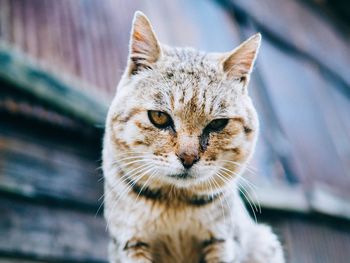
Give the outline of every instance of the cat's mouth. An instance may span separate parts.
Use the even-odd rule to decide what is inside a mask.
[[[193,177],[190,173],[186,172],[182,173],[174,174],[169,174],[168,176],[172,178],[179,179],[183,180],[193,178]]]

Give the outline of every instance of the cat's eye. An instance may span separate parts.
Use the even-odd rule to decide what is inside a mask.
[[[222,119],[216,119],[212,121],[207,125],[205,129],[209,132],[218,132],[224,129],[228,123],[228,119],[224,119],[224,118]]]
[[[149,110],[148,112],[148,116],[152,124],[158,128],[163,129],[174,126],[173,125],[173,122],[170,116],[166,113],[161,111]]]

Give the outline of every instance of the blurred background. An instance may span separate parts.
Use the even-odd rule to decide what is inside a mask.
[[[262,129],[255,157],[246,175],[256,186],[256,194],[247,186],[248,195],[255,204],[261,203],[262,212],[255,212],[259,221],[271,224],[283,243],[288,262],[350,263],[350,38],[350,2],[345,0],[149,0],[0,0],[0,263],[69,262],[106,262],[108,236],[102,214],[102,209],[98,211],[102,189],[100,165],[101,142],[105,114],[126,63],[131,22],[135,10],[141,10],[149,17],[161,42],[177,46],[190,46],[207,51],[229,51],[255,32],[262,32],[263,42],[249,89],[260,114]]]

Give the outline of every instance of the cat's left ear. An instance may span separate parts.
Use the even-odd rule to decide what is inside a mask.
[[[138,71],[148,68],[152,68],[152,64],[153,64],[160,58],[161,54],[161,50],[160,45],[154,32],[150,22],[146,16],[140,11],[136,11],[134,16],[131,34],[129,52],[129,74],[137,74]]]
[[[249,80],[249,76],[252,71],[257,54],[260,46],[261,40],[261,34],[257,33],[244,42],[239,46],[223,58],[222,63],[223,69],[224,71],[230,79],[234,79],[239,81],[243,83],[243,86],[247,84]]]

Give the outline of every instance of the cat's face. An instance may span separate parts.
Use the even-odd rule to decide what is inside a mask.
[[[247,92],[249,77],[260,41],[260,36],[256,35],[233,52],[226,54],[206,54],[190,49],[177,49],[160,46],[146,18],[139,13],[135,18],[131,42],[130,60],[127,70],[119,84],[118,91],[108,114],[105,147],[108,142],[110,162],[120,167],[129,180],[152,186],[172,185],[183,188],[195,188],[212,191],[225,185],[239,174],[253,152],[258,131],[258,118]]]

